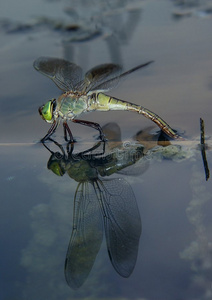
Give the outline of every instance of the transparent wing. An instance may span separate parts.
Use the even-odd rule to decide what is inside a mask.
[[[123,73],[122,74],[112,78],[107,78],[109,79],[103,82],[98,85],[95,86],[95,89],[98,90],[107,90],[117,85],[120,79],[121,79],[134,72],[136,72],[135,71],[147,66],[154,61],[150,61],[146,63],[138,66],[127,71]]]
[[[114,148],[119,146],[121,142],[122,138],[121,137],[121,130],[118,124],[114,122],[110,122],[106,124],[102,127],[103,132],[105,136],[108,141],[107,140],[107,145],[110,150]]]
[[[45,75],[54,81],[54,82],[60,89],[64,91],[68,91],[73,90],[75,85],[79,82],[80,82],[82,75],[82,69],[78,66],[70,62],[63,59],[54,58],[46,57],[41,57],[36,60],[35,61],[33,65],[36,70]]]
[[[141,231],[141,220],[135,197],[130,185],[124,179],[113,179],[111,180],[97,181],[96,183],[101,191],[100,199],[99,198],[102,211],[104,218],[105,232],[109,256],[115,270],[123,277],[129,277],[135,267],[137,256]]]
[[[120,74],[122,69],[119,65],[113,64],[101,64],[89,70],[85,75],[85,79],[75,86],[75,90],[77,90],[85,92],[92,91],[96,90],[97,85],[98,86],[107,80],[108,80],[115,77]],[[112,83],[111,86],[112,88]]]
[[[101,212],[99,208],[99,204],[96,193],[92,184],[87,182],[79,184],[75,194],[74,205],[74,213],[73,228],[72,233],[67,252],[65,264],[65,274],[66,280],[69,286],[75,289],[79,288],[84,282],[88,276],[91,270],[101,245],[103,234],[103,228]]]
[[[117,172],[119,174],[125,175],[128,176],[137,176],[141,175],[147,171],[150,165],[150,160],[145,156],[144,156],[139,159],[139,160],[135,162],[135,164],[130,165],[124,168]]]

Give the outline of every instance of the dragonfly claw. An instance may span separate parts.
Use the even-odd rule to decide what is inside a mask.
[[[99,139],[103,142],[107,142],[108,140],[105,136],[104,134],[100,134],[99,137]]]

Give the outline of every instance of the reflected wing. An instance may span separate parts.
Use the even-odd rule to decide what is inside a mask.
[[[123,73],[122,74],[112,78],[108,78],[107,80],[103,82],[98,85],[95,86],[95,89],[98,90],[106,90],[111,88],[117,85],[120,79],[121,79],[134,72],[136,72],[135,71],[147,66],[153,62],[154,61],[150,61],[146,63],[138,66],[127,71]]]
[[[123,165],[123,169],[119,169],[121,170],[116,173],[121,174],[128,176],[137,176],[141,175],[147,171],[149,167],[150,163],[150,160],[145,155],[142,157],[137,161],[135,163],[125,167]]]
[[[60,89],[64,91],[68,91],[73,90],[74,86],[81,80],[82,75],[82,71],[80,67],[74,64],[63,59],[45,57],[41,57],[36,60],[35,61],[33,65],[36,70],[45,75],[54,81],[54,82]]]
[[[96,87],[100,85],[104,82],[115,77],[120,74],[122,69],[119,65],[113,64],[101,64],[89,70],[85,75],[85,79],[75,86],[75,89],[81,91],[85,92],[92,91],[96,90]],[[111,85],[108,85],[107,89],[112,87],[113,86],[112,82]]]
[[[108,141],[107,142],[108,147],[110,150],[114,148],[119,146],[122,140],[121,135],[121,130],[118,124],[114,122],[110,122],[106,124],[102,127],[103,132],[105,136]]]
[[[92,184],[86,182],[79,184],[75,194],[74,205],[74,214],[72,235],[70,240],[66,257],[65,266],[65,274],[66,280],[68,284],[71,288],[76,289],[80,287],[84,282],[88,276],[91,270],[101,245],[103,234],[102,222],[102,218],[96,194]]]
[[[103,182],[99,181],[96,183],[102,191],[100,201],[102,212],[104,216],[104,221],[107,246],[110,259],[116,271],[123,277],[129,277],[135,267],[141,232],[141,221],[139,212],[134,194],[129,184],[124,179],[115,179],[111,180],[104,180]]]

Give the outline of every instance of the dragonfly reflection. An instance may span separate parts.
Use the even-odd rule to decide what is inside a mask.
[[[57,100],[55,99],[50,100],[44,105],[39,108],[39,112],[42,118],[47,122],[52,124],[48,132],[42,140],[43,142],[49,138],[55,131],[61,119],[63,122],[65,140],[73,141],[73,137],[67,121],[70,121],[91,127],[99,131],[101,140],[104,140],[104,135],[101,127],[98,123],[77,119],[80,115],[87,112],[96,111],[123,110],[135,112],[143,115],[154,122],[169,136],[173,138],[179,138],[178,134],[161,118],[156,114],[140,105],[135,104],[109,96],[101,92],[109,90],[117,84],[119,80],[137,70],[149,65],[152,61],[140,65],[126,72],[121,73],[122,69],[119,65],[113,64],[105,64],[99,65],[93,68],[86,73],[84,78],[82,81],[82,69],[75,64],[63,59],[44,57],[39,57],[34,63],[34,68],[41,73],[52,79],[55,84],[64,92]],[[67,134],[69,135],[69,139],[67,138]]]
[[[60,150],[55,152],[49,148],[49,143],[44,143],[44,146],[51,152],[51,156],[47,164],[48,168],[58,176],[62,176],[66,173],[78,183],[74,198],[73,229],[67,252],[65,264],[65,275],[68,285],[74,289],[78,288],[84,283],[90,272],[100,248],[103,237],[103,231],[105,231],[106,240],[109,257],[115,270],[123,277],[129,277],[135,266],[138,250],[139,240],[141,233],[141,221],[135,197],[130,185],[123,179],[118,178],[106,179],[104,178],[116,173],[121,173],[127,175],[139,175],[145,172],[149,166],[149,162],[166,160],[175,161],[182,161],[191,158],[195,155],[196,141],[192,144],[190,148],[194,147],[194,151],[190,150],[182,145],[175,144],[171,144],[169,139],[164,135],[162,131],[155,134],[149,132],[150,128],[139,131],[133,138],[134,142],[126,145],[121,140],[120,128],[115,123],[109,123],[103,127],[104,134],[109,138],[110,142],[101,141],[89,149],[74,154],[74,148],[77,144],[67,142],[66,149],[57,142],[50,139]],[[205,152],[204,123],[201,118],[201,151],[203,156],[206,179],[208,181],[210,175]]]
[[[107,155],[94,154],[93,151],[100,149],[105,142],[101,141],[92,148],[77,154],[73,154],[73,145],[67,144],[66,150],[55,141],[54,142],[61,150],[54,153],[45,143],[44,146],[51,152],[51,156],[48,162],[48,168],[58,176],[62,176],[66,173],[78,183],[74,198],[73,227],[65,262],[65,274],[66,280],[69,286],[74,289],[78,288],[84,283],[90,272],[94,263],[102,242],[104,230],[110,260],[115,270],[123,277],[129,277],[135,267],[137,256],[141,231],[141,223],[140,216],[135,197],[131,187],[124,179],[117,178],[113,179],[106,179],[102,177],[109,176],[134,164],[143,156],[143,147],[136,145],[127,149],[115,148]]]

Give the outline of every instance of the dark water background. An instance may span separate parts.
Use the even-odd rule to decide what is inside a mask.
[[[108,299],[177,300],[212,299],[212,187],[210,178],[206,183],[200,151],[197,146],[199,142],[199,117],[205,120],[206,137],[209,145],[207,153],[208,165],[212,167],[211,144],[212,123],[211,119],[212,87],[212,45],[211,32],[212,22],[212,1],[184,1],[184,6],[177,5],[180,1],[80,1],[1,1],[0,20],[0,151],[1,155],[0,196],[0,300],[42,299]],[[37,112],[37,108],[47,100],[59,96],[59,90],[50,80],[37,73],[32,66],[34,60],[40,56],[63,57],[78,64],[86,70],[100,63],[111,62],[122,64],[125,70],[150,60],[156,61],[147,68],[131,75],[114,90],[110,91],[110,95],[143,105],[159,114],[173,127],[185,132],[188,141],[182,146],[188,158],[180,161],[152,159],[149,167],[144,174],[125,178],[131,185],[136,197],[142,221],[142,233],[136,267],[129,279],[121,278],[111,266],[104,241],[88,279],[80,290],[73,291],[66,284],[63,271],[64,261],[72,227],[73,200],[77,183],[67,176],[57,177],[47,169],[46,165],[50,155],[39,142],[50,126],[43,122]],[[86,120],[98,122],[103,125],[109,122],[117,122],[121,129],[123,140],[127,141],[140,130],[152,126],[151,122],[136,114],[124,112],[92,113],[85,116]],[[96,133],[81,125],[70,125],[80,145],[91,141]],[[57,136],[62,137],[61,127],[57,132]]]

